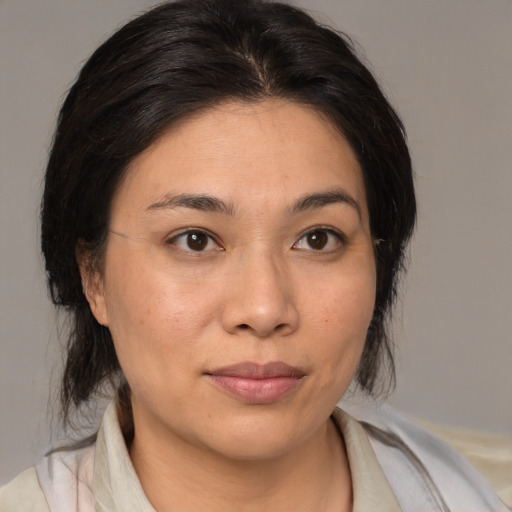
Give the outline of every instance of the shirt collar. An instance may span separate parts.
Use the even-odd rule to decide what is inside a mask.
[[[116,404],[113,400],[107,408],[102,423],[98,432],[94,470],[94,484],[95,506],[97,512],[111,512],[117,510],[129,510],[133,512],[155,512],[144,492],[131,461],[118,420]],[[344,438],[351,473],[354,499],[353,512],[400,512],[400,508],[379,464],[362,426],[348,414],[337,407],[331,416]]]
[[[390,486],[379,464],[363,427],[357,420],[341,409],[337,407],[332,414],[332,418],[342,434],[344,439],[351,474],[354,500],[352,512],[400,512],[400,507]]]
[[[131,461],[118,420],[116,402],[112,401],[107,408],[97,436],[94,475],[94,484],[95,504],[97,512],[112,512],[118,510],[136,512],[156,512],[149,502],[143,490]]]

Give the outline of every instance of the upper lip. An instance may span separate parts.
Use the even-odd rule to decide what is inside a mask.
[[[219,376],[238,377],[252,379],[265,379],[281,377],[297,378],[301,378],[305,376],[304,372],[298,368],[294,367],[283,362],[270,362],[265,364],[261,364],[252,362],[243,362],[216,369],[206,372],[210,375]]]

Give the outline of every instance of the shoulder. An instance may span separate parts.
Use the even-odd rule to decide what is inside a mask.
[[[48,505],[38,479],[35,467],[31,467],[21,473],[10,482],[0,489],[0,512],[50,512]]]
[[[512,436],[484,434],[456,428],[442,426],[421,420],[419,423],[429,431],[445,441],[453,448],[467,459],[490,484],[505,503],[512,509]]]
[[[23,472],[6,485],[0,489],[0,512],[80,512],[94,510],[93,483],[93,473],[95,445],[85,447],[74,450],[64,450],[56,451],[42,458],[37,465]]]
[[[415,495],[423,493],[430,502],[435,502],[440,510],[482,510],[505,511],[509,510],[486,480],[464,456],[442,439],[427,429],[386,405],[342,403],[343,408],[359,421],[365,430],[376,456],[387,478],[397,497],[401,497],[404,505]],[[408,482],[408,487],[417,489],[412,493],[403,491],[403,481]],[[404,506],[403,510],[410,510],[408,506]]]
[[[38,480],[51,512],[68,512],[72,510],[78,512],[94,510],[93,476],[95,452],[95,443],[91,445],[72,450],[62,450],[56,451],[45,457],[37,464],[36,469]]]

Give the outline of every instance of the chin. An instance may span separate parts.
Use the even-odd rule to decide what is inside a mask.
[[[278,435],[274,432],[263,436],[261,432],[256,432],[254,435],[242,436],[238,438],[230,437],[223,440],[215,439],[210,446],[212,450],[226,459],[243,462],[249,462],[266,461],[280,457],[291,451],[295,446],[287,436]]]
[[[243,461],[250,461],[267,460],[281,456],[292,450],[318,429],[318,426],[300,424],[298,417],[289,418],[281,411],[276,411],[278,416],[274,414],[264,414],[261,410],[255,413],[236,418],[226,418],[217,425],[215,429],[211,430],[207,444],[212,451],[222,455],[228,459]]]

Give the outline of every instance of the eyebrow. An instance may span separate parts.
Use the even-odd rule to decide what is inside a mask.
[[[188,208],[211,213],[218,213],[231,216],[235,215],[235,209],[232,203],[227,203],[220,199],[207,195],[185,194],[180,194],[173,196],[169,195],[165,196],[162,200],[152,204],[146,208],[150,211],[162,209],[172,209],[181,207]]]
[[[148,206],[146,210],[150,211],[164,209],[173,209],[181,207],[193,209],[205,212],[218,213],[231,216],[235,216],[235,208],[233,204],[212,196],[191,194],[180,194],[176,195],[166,195],[163,199]],[[339,203],[346,204],[355,209],[360,219],[362,219],[362,212],[359,203],[349,194],[342,190],[334,190],[330,191],[319,192],[305,195],[297,200],[292,206],[287,209],[288,215],[295,215],[310,210],[318,209],[333,204]]]
[[[343,190],[334,190],[317,193],[308,194],[298,199],[288,211],[292,215],[304,212],[304,211],[318,209],[333,204],[340,203],[349,205],[356,210],[360,220],[362,219],[362,212],[361,207],[355,198]]]

